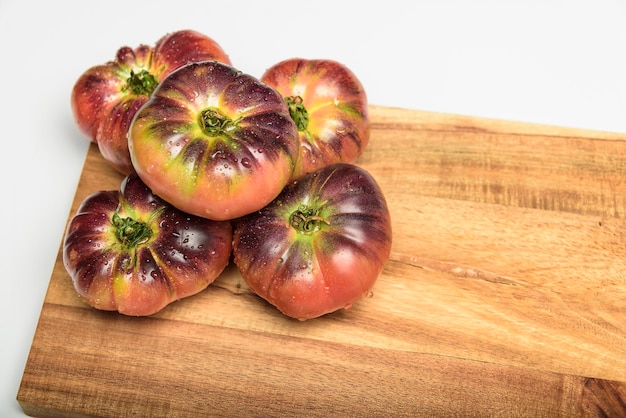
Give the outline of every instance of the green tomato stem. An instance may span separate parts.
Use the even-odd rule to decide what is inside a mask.
[[[135,73],[132,69],[124,89],[136,95],[143,95],[150,96],[157,86],[158,82],[154,76],[144,69],[142,69],[139,73]]]
[[[290,225],[299,233],[306,235],[311,235],[318,231],[322,228],[323,224],[330,225],[329,221],[319,215],[319,209],[306,207],[302,207],[290,214]]]
[[[145,223],[140,221],[135,220],[129,217],[124,218],[120,217],[117,211],[112,215],[112,223],[115,228],[117,238],[120,242],[127,250],[136,249],[137,246],[149,240],[153,233],[152,229]]]
[[[295,123],[297,127],[298,131],[303,131],[307,128],[309,120],[309,115],[307,110],[303,103],[303,100],[301,96],[290,96],[285,98],[286,103],[287,103],[290,115],[292,119]]]
[[[200,116],[200,123],[204,132],[210,136],[217,136],[223,134],[225,134],[235,128],[240,119],[232,120],[224,115],[218,110],[214,108],[208,108],[201,111]]]

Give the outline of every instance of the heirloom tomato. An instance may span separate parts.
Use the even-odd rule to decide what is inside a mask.
[[[233,252],[234,262],[251,289],[286,315],[301,320],[314,318],[349,306],[370,293],[390,254],[392,235],[390,216],[384,195],[373,177],[363,169],[353,164],[335,163],[290,183],[276,199],[265,207],[234,222]]]
[[[171,72],[187,63],[208,60],[215,60],[230,64],[229,58],[219,44],[206,35],[190,30],[182,30],[167,34],[158,40],[154,46],[142,45],[135,48],[124,46],[119,49],[114,60],[87,69],[76,81],[71,92],[71,106],[75,121],[80,131],[98,145],[101,154],[114,168],[124,174],[129,174],[133,171],[127,144],[127,136],[131,121],[137,111],[146,101],[158,84]]]
[[[72,279],[74,287],[81,299],[94,308],[117,311],[123,314],[135,316],[146,316],[157,312],[173,301],[193,295],[203,290],[213,282],[228,264],[232,249],[232,225],[225,221],[214,221],[190,215],[175,208],[158,197],[134,173],[123,179],[120,190],[94,192],[84,200],[76,213],[69,221],[64,238],[63,259],[65,267]]]
[[[370,130],[367,97],[363,86],[354,73],[344,65],[336,61],[325,59],[311,59],[294,58],[279,62],[271,67],[261,76],[261,80],[276,89],[284,98],[289,105],[290,113],[298,128],[300,148],[292,178],[296,179],[307,173],[312,172],[324,166],[339,162],[354,163],[361,154],[369,142]]]
[[[277,196],[290,179],[297,150],[297,131],[286,104],[278,92],[251,76],[245,74],[229,65],[213,61],[185,65],[164,79],[147,102],[137,113],[130,130],[129,145],[132,162],[137,173],[153,191],[178,208],[192,214],[218,220],[233,219],[261,208]]]

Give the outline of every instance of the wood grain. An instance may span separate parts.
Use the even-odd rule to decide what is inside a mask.
[[[559,417],[626,416],[626,135],[372,106],[372,139],[358,163],[370,171],[383,189],[391,210],[394,234],[393,253],[371,296],[347,310],[304,322],[289,319],[251,293],[233,265],[206,291],[173,304],[152,317],[134,318],[90,309],[77,298],[59,257],[55,265],[17,398],[26,415],[46,417],[67,416],[454,416]],[[89,150],[71,211],[91,192],[118,187],[122,177],[109,168],[93,145]]]

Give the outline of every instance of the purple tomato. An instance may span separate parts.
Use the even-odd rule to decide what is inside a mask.
[[[369,142],[370,132],[367,95],[364,88],[357,76],[346,66],[336,61],[327,59],[314,59],[292,58],[274,64],[262,75],[261,80],[279,91],[289,105],[290,113],[298,128],[299,144],[299,152],[292,179],[296,179],[327,165],[341,162],[354,164]]]
[[[68,224],[64,239],[63,254],[64,264],[81,299],[94,308],[117,311],[123,314],[135,316],[150,315],[157,312],[173,301],[193,295],[203,290],[212,283],[229,263],[232,246],[232,225],[226,221],[214,221],[190,215],[175,208],[154,194],[136,175],[132,174],[123,179],[120,190],[96,192],[86,198]]]
[[[81,133],[97,144],[102,155],[111,166],[123,174],[130,174],[133,170],[127,143],[128,130],[136,112],[148,99],[156,87],[168,74],[187,63],[208,60],[215,60],[230,64],[229,58],[220,45],[211,38],[201,33],[190,30],[181,30],[167,34],[158,40],[154,46],[143,44],[135,48],[126,46],[120,47],[114,59],[108,62],[89,68],[77,79],[71,93],[71,106],[75,121]]]
[[[234,261],[250,288],[288,316],[302,320],[313,318],[350,306],[371,292],[389,257],[392,241],[392,232],[390,216],[384,195],[373,177],[364,169],[352,164],[336,163],[320,169],[289,184],[277,198],[267,206],[236,221],[234,229],[233,247]]]
[[[286,104],[278,92],[257,79],[223,63],[209,61],[189,64],[177,70],[164,79],[148,101],[137,113],[130,129],[129,148],[134,168],[143,181],[157,194],[181,210],[195,215],[217,220],[227,220],[236,218],[259,209],[273,200],[290,180],[297,151],[297,131]]]

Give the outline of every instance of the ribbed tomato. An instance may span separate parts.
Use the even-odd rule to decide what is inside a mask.
[[[293,171],[297,148],[297,131],[286,104],[278,92],[257,79],[223,63],[207,61],[185,65],[164,79],[147,102],[137,113],[130,130],[129,146],[132,162],[137,173],[154,192],[178,208],[192,214],[218,220],[234,219],[259,209],[274,199],[288,182]]]
[[[274,88],[282,95],[289,105],[290,113],[298,128],[300,148],[292,178],[296,179],[306,174],[333,163],[355,163],[369,142],[370,128],[366,91],[357,76],[346,66],[336,61],[327,59],[314,59],[292,58],[280,62],[272,66],[262,75],[261,80]]]
[[[252,290],[288,316],[302,320],[314,318],[349,306],[369,294],[389,257],[392,240],[391,221],[385,198],[374,178],[367,171],[355,165],[338,163],[323,168],[289,184],[271,204],[236,221],[233,242],[234,262]]]
[[[137,316],[150,315],[159,311],[173,301],[193,295],[203,290],[213,282],[228,264],[232,247],[232,225],[227,221],[218,222],[187,214],[175,208],[155,195],[136,175],[132,174],[124,178],[120,190],[96,192],[86,198],[68,224],[64,239],[63,261],[78,294],[85,302],[95,308],[103,310],[116,310],[123,314]]]
[[[190,30],[182,30],[167,34],[158,40],[154,46],[143,44],[135,48],[124,46],[118,50],[114,60],[89,68],[77,79],[71,93],[71,106],[78,129],[93,142],[97,143],[102,156],[117,170],[124,174],[130,174],[133,170],[127,144],[127,136],[131,121],[138,110],[147,100],[159,83],[174,70],[190,62],[214,60],[230,64],[230,60],[220,45],[211,38],[201,33]]]

